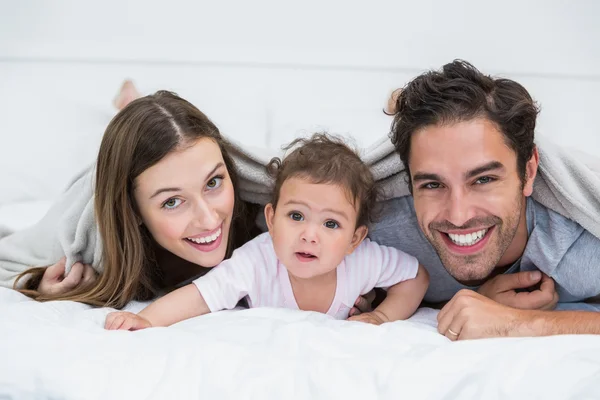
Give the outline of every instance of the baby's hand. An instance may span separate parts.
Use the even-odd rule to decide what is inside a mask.
[[[376,325],[380,325],[386,322],[389,322],[386,316],[381,312],[374,310],[374,311],[361,314],[349,317],[347,321],[358,321],[372,324]]]
[[[131,331],[152,327],[151,323],[146,319],[136,314],[128,312],[111,312],[107,317],[105,323],[105,329],[110,330],[133,330]]]

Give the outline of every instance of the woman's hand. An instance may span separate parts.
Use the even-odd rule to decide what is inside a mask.
[[[88,285],[94,282],[97,278],[97,274],[93,268],[89,265],[85,265],[79,262],[75,263],[72,267],[70,272],[65,278],[65,268],[66,258],[64,257],[56,263],[46,268],[46,270],[38,287],[38,292],[45,295],[57,295],[68,292],[80,285]]]
[[[110,330],[135,330],[144,329],[152,327],[151,323],[146,319],[136,314],[129,312],[113,312],[108,314],[105,323],[105,329]]]

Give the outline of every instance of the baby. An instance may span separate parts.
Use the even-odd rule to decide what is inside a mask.
[[[317,134],[309,139],[298,139],[289,146],[300,145],[283,160],[273,159],[271,166],[277,174],[272,202],[264,208],[268,231],[233,252],[233,256],[193,282],[162,297],[137,314],[126,312],[113,312],[108,315],[105,324],[106,329],[134,330],[158,326],[167,326],[189,318],[225,309],[233,309],[244,296],[250,307],[282,307],[325,313],[339,319],[347,319],[356,299],[376,287],[387,288],[387,298],[374,310],[348,319],[376,324],[408,318],[414,313],[422,300],[428,286],[428,274],[415,258],[397,249],[379,245],[366,238],[376,199],[375,182],[369,169],[356,154],[341,141],[324,134]]]

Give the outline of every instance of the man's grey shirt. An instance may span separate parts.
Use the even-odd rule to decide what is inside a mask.
[[[554,279],[560,303],[579,302],[600,294],[600,240],[584,229],[578,224],[543,206],[532,199],[527,197],[526,215],[529,237],[523,256],[504,273],[509,273],[539,269]],[[395,247],[417,258],[430,274],[430,285],[425,296],[425,301],[435,303],[446,301],[461,289],[477,289],[477,287],[464,286],[449,275],[443,266],[435,250],[427,240],[420,229],[416,218],[412,195],[384,201],[381,220],[372,226],[369,234],[370,238],[380,244]]]

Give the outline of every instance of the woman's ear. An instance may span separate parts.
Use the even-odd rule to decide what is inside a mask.
[[[271,234],[273,227],[273,222],[275,211],[274,206],[270,203],[269,203],[265,206],[264,210],[265,218],[267,224],[268,230]]]
[[[368,229],[366,225],[362,225],[362,226],[357,227],[352,238],[352,240],[347,252],[348,255],[352,253],[360,244],[364,240],[368,233]]]

